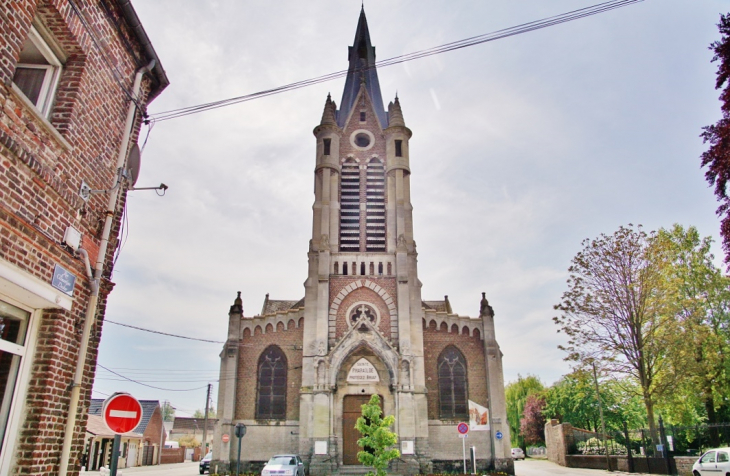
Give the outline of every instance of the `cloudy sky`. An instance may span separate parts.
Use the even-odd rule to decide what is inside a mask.
[[[709,44],[718,38],[716,23],[729,4],[719,0],[647,0],[641,3],[563,25],[378,70],[385,102],[398,94],[413,137],[410,142],[415,233],[424,300],[449,298],[456,313],[477,316],[482,290],[496,311],[496,332],[504,355],[505,381],[533,373],[549,385],[570,370],[557,346],[563,341],[551,319],[564,288],[569,263],[584,240],[633,222],[651,230],[680,223],[717,238],[716,204],[699,167],[701,127],[717,120],[720,113]],[[225,340],[228,308],[241,290],[246,315],[259,314],[266,292],[274,299],[300,300],[307,271],[306,251],[311,231],[315,145],[312,129],[318,124],[328,91],[339,104],[345,79],[338,80],[209,112],[157,123],[149,136],[138,186],[168,184],[165,197],[142,191],[128,195],[128,236],[114,272],[115,286],[106,315],[111,320],[172,333],[220,341]],[[149,108],[151,113],[247,94],[345,69],[360,8],[360,1],[133,0],[134,5],[172,83]],[[599,0],[490,0],[486,1],[368,0],[365,5],[372,40],[380,60],[589,6]],[[219,345],[165,337],[105,324],[98,363],[151,386],[185,391],[158,390],[123,381],[101,369],[97,374],[95,398],[126,389],[139,398],[170,400],[182,417],[205,405],[205,384],[212,383],[216,402]]]

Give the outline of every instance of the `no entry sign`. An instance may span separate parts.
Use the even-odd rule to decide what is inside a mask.
[[[119,434],[130,432],[139,425],[142,417],[142,409],[141,405],[137,399],[126,393],[116,393],[107,399],[104,403],[102,409],[102,415],[105,423],[112,432]]]

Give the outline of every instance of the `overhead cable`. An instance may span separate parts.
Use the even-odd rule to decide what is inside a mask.
[[[373,65],[363,70],[386,67],[430,56],[460,49],[549,27],[595,15],[641,2],[645,0],[610,0],[598,4],[500,30],[456,41],[427,49],[414,52],[379,61]],[[346,76],[349,70],[342,70],[321,76],[250,94],[182,108],[170,110],[150,115],[150,121],[164,121],[240,103],[329,81]]]
[[[125,380],[136,384],[155,389],[165,391],[185,392],[199,390],[207,387],[207,385],[199,387],[188,389],[175,389],[163,388],[151,385],[132,379],[114,371],[107,368],[97,363],[97,367],[107,371]]]

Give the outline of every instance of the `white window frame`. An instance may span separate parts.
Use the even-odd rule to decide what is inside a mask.
[[[0,474],[10,474],[16,458],[16,446],[25,410],[25,402],[31,374],[33,358],[37,336],[38,325],[43,309],[34,309],[0,292],[0,300],[19,308],[29,313],[28,322],[26,326],[25,345],[21,346],[7,341],[0,340],[0,349],[20,356],[21,360],[15,382],[4,437],[0,451]]]
[[[43,38],[37,29],[31,25],[28,35],[28,38],[41,53],[45,59],[49,64],[45,65],[22,63],[17,63],[16,68],[37,69],[44,69],[46,72],[36,105],[35,106],[40,112],[43,117],[49,117],[54,101],[56,92],[60,79],[62,68],[62,64],[47,42]]]

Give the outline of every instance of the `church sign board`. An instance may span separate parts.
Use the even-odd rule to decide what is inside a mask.
[[[352,383],[375,382],[379,382],[379,378],[378,373],[374,366],[365,358],[360,358],[351,368],[347,377],[347,382]]]

